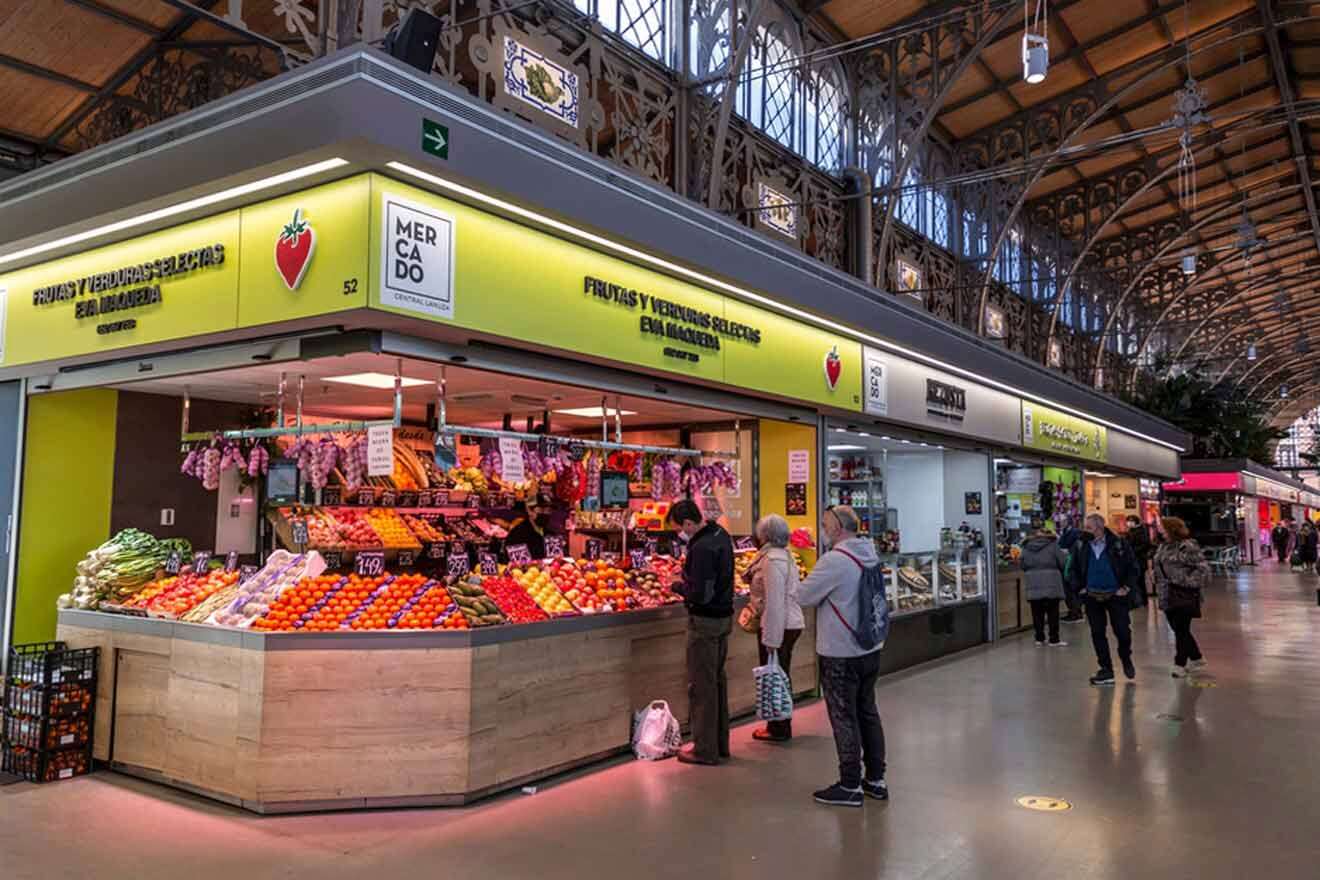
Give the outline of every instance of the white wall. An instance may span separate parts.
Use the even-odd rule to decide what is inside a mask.
[[[897,509],[901,552],[906,553],[928,552],[938,549],[940,529],[946,525],[944,514],[944,468],[943,453],[938,450],[924,451],[917,453],[888,453],[886,468],[888,507]]]
[[[995,496],[988,482],[988,460],[986,455],[958,450],[944,450],[944,503],[945,525],[956,529],[964,520],[974,529],[980,529],[985,536],[991,533],[990,514],[995,502]],[[982,516],[974,516],[965,514],[965,495],[969,492],[980,492],[982,497]]]

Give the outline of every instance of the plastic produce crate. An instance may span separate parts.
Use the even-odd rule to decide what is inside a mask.
[[[88,683],[70,682],[47,686],[21,685],[10,683],[5,692],[5,709],[7,713],[18,714],[48,719],[60,718],[91,713],[94,709],[95,681]]]
[[[0,769],[32,782],[42,783],[71,778],[89,773],[93,766],[91,745],[78,748],[54,750],[40,749],[29,749],[19,746],[5,745],[0,752]]]
[[[96,681],[99,658],[99,647],[80,649],[69,649],[64,642],[46,642],[13,646],[9,656],[8,681],[12,683],[45,686],[73,681],[92,683]]]
[[[92,738],[92,716],[89,712],[78,716],[52,719],[35,716],[10,714],[6,712],[3,725],[4,744],[34,750],[56,750],[88,746]]]

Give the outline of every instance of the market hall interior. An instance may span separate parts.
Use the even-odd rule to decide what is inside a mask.
[[[1315,830],[1314,784],[1320,775],[1314,728],[1320,716],[1320,620],[1315,579],[1268,563],[1211,584],[1198,636],[1209,665],[1201,681],[1171,679],[1172,635],[1157,611],[1134,615],[1136,681],[1098,690],[1085,682],[1094,665],[1084,625],[1065,627],[1066,650],[1036,649],[1029,633],[882,679],[877,696],[889,741],[891,801],[843,811],[812,803],[810,791],[834,772],[834,748],[821,702],[801,706],[789,746],[752,742],[750,723],[735,728],[731,763],[711,768],[621,759],[462,808],[261,816],[109,771],[46,786],[23,783],[0,788],[0,851],[7,880],[163,877],[329,880],[338,877],[571,878],[609,874],[633,877],[824,878],[1169,878],[1314,877],[1320,846]],[[1023,809],[1015,801],[1032,796],[1065,800],[1072,808],[1055,813]]]

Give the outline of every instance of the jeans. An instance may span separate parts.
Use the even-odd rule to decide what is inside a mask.
[[[728,642],[732,629],[732,617],[712,618],[689,615],[686,658],[689,687],[689,715],[694,753],[698,759],[713,761],[729,755],[729,719],[727,678],[725,668],[728,651]]]
[[[779,664],[789,676],[790,682],[790,693],[792,693],[791,677],[793,648],[796,642],[802,633],[802,629],[785,629],[781,646],[777,650],[777,659]],[[774,738],[792,739],[792,721],[789,719],[781,721],[771,721],[766,724],[767,732]],[[763,644],[759,644],[760,664],[767,664],[770,650]]]
[[[1175,665],[1185,667],[1188,661],[1198,661],[1203,658],[1197,642],[1191,631],[1193,616],[1195,612],[1189,608],[1165,611],[1165,616],[1175,636],[1176,646]]]
[[[1036,642],[1043,642],[1046,638],[1046,627],[1048,621],[1048,634],[1050,644],[1057,644],[1060,640],[1059,626],[1060,618],[1060,600],[1056,598],[1030,599],[1030,605]]]
[[[1100,669],[1112,673],[1113,664],[1107,637],[1107,622],[1112,625],[1117,641],[1118,654],[1121,661],[1131,661],[1131,636],[1130,607],[1127,597],[1115,595],[1101,602],[1087,594],[1084,599],[1094,647]]]
[[[860,657],[840,658],[820,657],[821,684],[835,740],[839,761],[840,785],[854,790],[861,786],[863,763],[868,781],[883,780],[886,769],[886,750],[884,732],[875,699],[875,689],[880,667],[880,652],[876,651]]]

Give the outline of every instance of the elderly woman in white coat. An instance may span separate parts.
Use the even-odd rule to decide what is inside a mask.
[[[771,651],[776,651],[779,665],[791,674],[793,648],[804,627],[803,613],[798,601],[799,579],[797,565],[788,548],[790,529],[784,517],[772,514],[762,518],[755,526],[754,535],[760,549],[745,576],[751,588],[747,620],[755,621],[759,616],[760,662],[765,665]],[[770,722],[753,733],[754,739],[770,742],[785,742],[792,738],[792,720]]]

